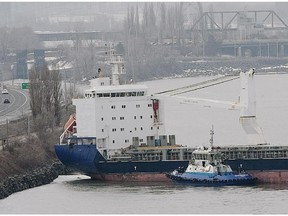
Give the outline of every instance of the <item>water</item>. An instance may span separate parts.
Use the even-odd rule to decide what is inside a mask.
[[[288,186],[280,186],[276,185],[270,186],[237,187],[233,186],[227,187],[193,187],[188,185],[155,183],[109,183],[93,181],[82,175],[75,175],[71,176],[61,176],[49,185],[38,187],[14,194],[5,199],[0,201],[1,214],[20,214],[18,213],[41,214],[45,213],[52,214],[147,214],[270,214],[274,213],[281,214],[287,213],[288,209],[287,202],[287,198]]]
[[[286,214],[288,211],[287,200],[288,185],[262,185],[246,187],[193,187],[188,185],[161,183],[112,183],[91,181],[88,177],[81,175],[73,175],[69,176],[60,176],[51,184],[16,193],[0,201],[0,214],[87,214],[175,214]],[[246,137],[239,124],[239,111],[234,111],[218,108],[209,108],[196,105],[183,104],[171,99],[165,101],[166,125],[167,132],[176,134],[177,143],[192,146],[209,145],[209,131],[213,123],[215,131],[214,145],[241,144],[246,144]],[[287,89],[288,75],[272,75],[270,76],[256,76],[257,114],[258,123],[262,127],[266,140],[272,144],[288,144],[287,139],[288,123],[287,119],[288,113],[288,93]],[[240,85],[240,79],[231,82],[189,93],[190,97],[197,97],[233,101],[238,100]],[[182,86],[202,81],[208,78],[187,78],[180,79],[145,82],[151,89],[151,93]]]

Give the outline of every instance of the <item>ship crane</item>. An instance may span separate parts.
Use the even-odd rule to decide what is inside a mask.
[[[246,72],[240,72],[240,76],[226,76],[210,80],[187,86],[179,88],[156,93],[154,97],[161,98],[172,98],[179,101],[180,103],[191,104],[196,104],[201,105],[205,107],[218,107],[227,109],[232,110],[240,110],[240,117],[239,119],[243,129],[247,136],[249,144],[265,144],[267,143],[264,137],[262,130],[256,121],[256,105],[255,86],[254,77],[255,73],[255,69],[251,69]],[[234,80],[240,78],[241,82],[240,99],[238,102],[224,101],[208,99],[183,96],[179,96],[181,94],[213,86]]]

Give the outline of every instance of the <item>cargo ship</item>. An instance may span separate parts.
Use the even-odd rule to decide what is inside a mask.
[[[60,138],[60,142],[55,146],[55,150],[58,157],[62,163],[89,176],[94,179],[102,180],[121,181],[167,181],[165,173],[173,170],[178,167],[187,166],[192,152],[189,148],[177,145],[175,135],[171,134],[165,134],[163,110],[160,100],[153,97],[147,93],[148,89],[145,85],[131,84],[120,84],[119,79],[125,74],[124,67],[124,59],[120,56],[111,55],[110,62],[112,70],[112,79],[103,76],[101,69],[98,70],[98,78],[90,79],[90,89],[85,91],[83,98],[73,99],[73,103],[76,107],[76,115],[72,115],[65,125],[63,133]]]
[[[165,134],[165,122],[162,97],[169,91],[162,92],[158,94],[149,95],[147,86],[130,83],[120,85],[120,77],[125,74],[124,65],[124,58],[112,55],[109,62],[112,68],[112,78],[104,76],[99,68],[98,77],[90,80],[90,88],[84,92],[83,97],[73,99],[73,104],[76,108],[76,114],[71,116],[65,125],[59,143],[55,145],[55,151],[59,159],[63,164],[96,180],[115,181],[172,181],[165,175],[180,167],[187,167],[195,149],[177,144],[175,134]],[[260,128],[256,123],[255,106],[255,96],[253,90],[253,79],[255,71],[252,69],[247,72],[240,72],[241,84],[241,93],[240,102],[227,104],[232,108],[238,107],[241,111],[240,121],[249,138],[250,145],[242,146],[218,147],[225,157],[225,163],[229,164],[233,170],[244,169],[263,182],[288,182],[288,147],[271,146],[266,143]],[[240,77],[225,77],[182,88],[178,88],[173,91],[175,95],[205,86],[209,86],[239,78]],[[186,98],[186,102],[194,102],[202,99]],[[208,103],[203,98],[202,103]]]

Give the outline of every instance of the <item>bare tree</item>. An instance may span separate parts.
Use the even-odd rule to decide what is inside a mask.
[[[183,44],[184,34],[184,24],[183,7],[183,3],[181,2],[179,3],[177,3],[175,7],[175,17],[176,25],[177,39],[177,43],[180,49],[181,44]]]
[[[162,2],[160,6],[161,9],[160,14],[159,31],[159,36],[160,42],[162,42],[166,29],[166,21],[167,23],[166,16],[166,10],[165,3]]]
[[[61,114],[60,115],[61,107],[61,97],[62,93],[61,88],[61,79],[60,75],[59,70],[49,70],[47,66],[37,70],[34,68],[31,69],[29,74],[30,84],[29,92],[30,96],[30,104],[32,112],[35,128],[37,132],[40,139],[46,137],[49,127],[52,131],[55,125],[59,126],[60,122]]]
[[[172,42],[172,46],[174,43],[174,37],[176,24],[175,21],[175,12],[173,8],[169,8],[167,20],[168,20],[168,25],[170,36]]]
[[[41,77],[40,79],[41,71],[39,71],[34,68],[32,68],[29,72],[29,81],[30,85],[29,87],[30,101],[30,105],[32,112],[33,119],[34,118],[41,113],[42,113],[42,107],[43,93],[43,89],[41,84],[40,83]]]
[[[7,57],[9,50],[9,29],[6,27],[1,27],[0,30],[0,46],[1,52],[0,57],[3,62],[6,62]]]
[[[54,108],[54,117],[56,126],[58,126],[60,125],[61,115],[61,98],[62,94],[61,85],[61,77],[60,73],[58,69],[51,71],[51,75],[53,86],[53,99],[52,97]]]

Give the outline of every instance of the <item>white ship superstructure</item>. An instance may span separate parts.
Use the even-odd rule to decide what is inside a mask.
[[[155,146],[155,140],[159,140],[159,142],[165,145],[170,137],[170,144],[175,143],[175,136],[164,136],[163,107],[161,102],[157,99],[153,99],[151,95],[148,95],[148,90],[146,86],[133,84],[125,85],[119,85],[119,75],[124,73],[121,64],[123,63],[121,58],[114,58],[112,63],[112,80],[108,77],[102,77],[100,73],[99,77],[90,81],[90,89],[85,91],[84,98],[73,99],[73,103],[76,107],[77,137],[96,136],[97,147],[103,154],[109,156],[113,155],[122,148],[126,148],[131,145],[136,147],[143,146]]]

